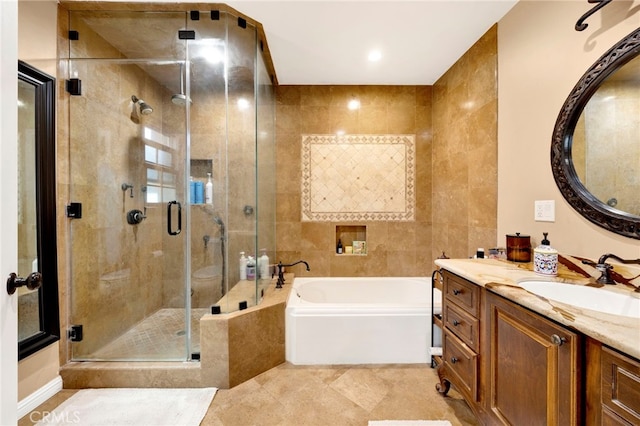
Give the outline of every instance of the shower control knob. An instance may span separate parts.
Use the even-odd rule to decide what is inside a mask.
[[[139,210],[135,209],[130,211],[127,214],[127,222],[132,225],[138,224],[142,222],[146,217],[145,213]]]

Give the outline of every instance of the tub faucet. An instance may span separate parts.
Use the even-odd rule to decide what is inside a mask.
[[[608,259],[613,258],[624,264],[640,264],[640,259],[623,259],[614,254],[608,253],[600,257],[597,263],[592,262],[588,260],[583,260],[583,263],[593,265],[597,270],[601,272],[601,276],[595,281],[601,284],[615,284],[615,281],[611,277],[610,271],[614,267],[605,261]],[[635,290],[640,292],[640,286]]]
[[[302,260],[289,264],[284,264],[280,261],[277,266],[278,266],[278,278],[276,286],[276,288],[281,288],[285,281],[284,276],[284,267],[290,267],[296,265],[300,263],[304,263],[306,266],[306,270],[310,272],[310,268],[309,265],[306,261]]]

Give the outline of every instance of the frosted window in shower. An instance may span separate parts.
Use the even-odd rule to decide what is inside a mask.
[[[147,162],[156,163],[157,153],[157,149],[151,146],[147,145],[145,145],[145,161]]]
[[[159,175],[159,171],[154,169],[148,168],[147,171],[147,182],[146,201],[149,203],[159,203],[161,200],[161,191]]]
[[[169,167],[172,166],[172,154],[163,150],[158,150],[158,164]]]

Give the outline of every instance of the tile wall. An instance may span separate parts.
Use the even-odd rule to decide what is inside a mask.
[[[462,258],[473,256],[478,247],[489,248],[494,246],[497,240],[496,232],[497,226],[497,26],[494,26],[469,49],[433,86],[433,191],[432,195],[433,225],[432,258],[436,258],[444,251],[449,257]]]
[[[427,86],[278,86],[276,114],[277,154],[278,159],[277,182],[277,260],[286,263],[300,259],[308,261],[312,269],[308,273],[302,267],[290,271],[300,275],[317,276],[425,276],[431,274],[431,161],[432,139],[431,112],[431,88]],[[302,222],[301,217],[301,140],[303,134],[335,134],[339,132],[346,134],[415,134],[416,167],[415,184],[416,213],[414,221],[322,221]],[[342,225],[366,225],[367,256],[336,255],[336,227]],[[347,105],[352,98],[359,99],[361,107],[357,110],[348,110]]]

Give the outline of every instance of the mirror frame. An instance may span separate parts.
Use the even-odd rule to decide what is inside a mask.
[[[55,97],[55,78],[22,61],[18,61],[18,79],[34,86],[35,90],[35,148],[37,235],[38,268],[43,277],[43,283],[38,291],[40,331],[18,342],[18,358],[21,360],[60,339],[57,254],[56,210]]]
[[[580,180],[573,165],[571,149],[575,127],[587,103],[603,81],[614,72],[632,59],[640,54],[640,28],[628,35],[611,48],[593,64],[581,78],[570,93],[559,113],[554,129],[551,147],[551,162],[552,172],[556,183],[565,200],[580,214],[593,223],[607,230],[629,238],[640,239],[640,217],[612,208],[591,194]]]

